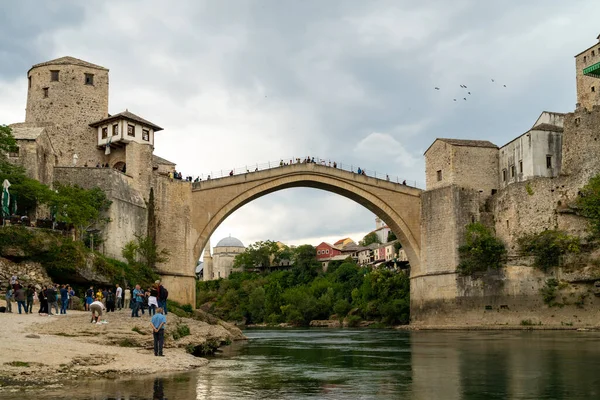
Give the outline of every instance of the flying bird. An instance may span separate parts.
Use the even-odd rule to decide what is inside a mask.
[[[468,99],[464,98],[462,98],[466,101]]]
[[[505,87],[506,87],[506,85],[502,85]]]
[[[458,100],[456,99],[452,99],[456,102]]]
[[[495,82],[495,80],[493,79],[490,80],[493,82]]]
[[[469,95],[471,95],[471,92],[468,92]]]
[[[433,88],[436,90],[440,90],[440,88],[438,87]]]

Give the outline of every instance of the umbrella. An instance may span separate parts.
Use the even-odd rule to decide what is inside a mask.
[[[9,207],[10,201],[10,195],[8,189],[11,185],[7,179],[6,178],[3,182],[2,187],[3,187],[1,199],[2,211],[2,215],[3,219],[9,217],[10,215]]]

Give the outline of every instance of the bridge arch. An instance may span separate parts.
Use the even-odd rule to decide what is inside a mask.
[[[226,218],[241,207],[261,197],[280,190],[297,187],[308,187],[332,192],[350,199],[364,206],[383,220],[396,235],[406,252],[413,271],[420,270],[420,190],[412,187],[315,164],[296,164],[273,169],[195,183],[192,190],[192,207],[191,223],[196,232],[197,238],[194,245],[194,257],[198,260],[211,235]]]

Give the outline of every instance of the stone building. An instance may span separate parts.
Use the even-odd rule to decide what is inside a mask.
[[[239,239],[230,236],[220,240],[214,248],[211,256],[209,248],[205,249],[203,269],[203,280],[213,280],[223,278],[227,278],[233,270],[234,258],[245,251],[245,247]]]
[[[63,57],[35,65],[27,73],[28,85],[25,121],[11,125],[19,150],[8,155],[9,161],[23,166],[29,176],[51,186],[56,182],[79,185],[84,188],[101,187],[112,202],[107,216],[111,221],[99,228],[104,242],[100,250],[108,256],[122,260],[122,247],[138,235],[146,235],[148,224],[148,202],[151,188],[155,197],[154,209],[157,243],[160,248],[168,248],[171,254],[166,264],[156,266],[174,299],[194,305],[195,293],[192,249],[193,245],[189,237],[191,184],[184,182],[171,182],[167,174],[175,169],[174,163],[154,155],[154,134],[163,128],[127,110],[113,115],[108,113],[109,69],[71,57]],[[173,265],[181,265],[181,271],[173,272]],[[105,165],[109,168],[96,168]]]
[[[577,108],[581,107],[590,110],[596,105],[600,105],[600,72],[600,35],[598,35],[598,42],[575,56],[576,68]]]
[[[516,311],[514,318],[521,318],[529,312],[539,312],[541,302],[539,292],[545,281],[544,274],[529,267],[519,256],[517,240],[525,235],[555,229],[585,238],[587,222],[571,208],[580,194],[581,189],[591,177],[600,173],[600,164],[597,155],[600,151],[600,104],[598,93],[600,86],[600,44],[596,44],[576,56],[577,105],[574,112],[567,113],[543,112],[529,130],[500,148],[489,142],[451,139],[437,139],[425,153],[427,189],[421,196],[421,270],[411,276],[411,309],[416,319],[439,324],[444,315],[460,315],[464,321],[468,315],[477,315],[480,322],[483,309]],[[509,264],[486,281],[459,276],[456,271],[459,261],[458,247],[464,242],[465,227],[476,220],[490,226],[507,247]]]

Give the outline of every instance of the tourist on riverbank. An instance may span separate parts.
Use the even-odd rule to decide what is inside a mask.
[[[158,306],[163,309],[164,315],[168,314],[167,308],[168,290],[162,285],[160,280],[158,280],[154,282],[157,285],[158,289]]]
[[[26,290],[21,287],[17,290],[16,290],[14,295],[16,302],[18,306],[18,310],[19,314],[22,314],[22,309],[25,309],[24,310],[27,315],[27,310],[25,305],[26,299],[26,295],[25,291]]]
[[[166,318],[163,314],[163,309],[159,307],[156,311],[156,313],[151,320],[151,324],[153,329],[154,349],[154,356],[163,356],[164,332],[164,328],[166,324]]]
[[[26,311],[31,314],[32,312],[34,301],[35,293],[36,295],[35,289],[32,285],[28,285],[27,289],[26,290]]]
[[[135,289],[134,289],[132,294],[133,296],[133,300],[132,317],[139,317],[139,311],[140,309],[143,305],[143,301],[144,293],[142,289],[141,291],[140,285],[136,285]]]
[[[123,308],[127,309],[130,308],[131,294],[131,289],[128,287],[127,287],[124,294],[124,303]]]
[[[148,297],[149,315],[152,316],[156,314],[156,310],[159,308],[158,299],[158,293],[159,285],[155,284],[150,288],[149,288],[147,293]]]
[[[38,314],[43,315],[49,314],[48,313],[47,289],[46,286],[42,286],[42,287],[39,292],[38,296],[40,303],[40,308]]]
[[[73,299],[75,295],[75,292],[72,287],[68,286],[67,285],[68,293],[68,304],[69,302],[68,308],[72,310],[73,308]]]
[[[115,294],[114,294],[112,289],[108,289],[106,300],[106,305],[107,313],[110,312],[114,312],[115,310]]]
[[[104,307],[103,303],[96,298],[90,305],[90,310],[92,315],[91,322],[92,323],[98,323],[100,315],[101,317],[102,315],[102,310],[106,307]]]
[[[89,311],[89,307],[92,302],[93,302],[93,298],[94,290],[93,286],[90,286],[90,287],[86,292],[85,311]]]
[[[119,310],[121,310],[123,306],[123,290],[118,283],[117,285],[116,283],[116,290],[115,294],[116,300],[116,308]]]
[[[60,297],[61,305],[60,314],[66,314],[69,298],[67,286],[63,284],[60,288]]]
[[[48,315],[52,315],[59,314],[59,310],[57,300],[57,292],[54,286],[49,284],[46,290],[46,294],[48,305]],[[51,313],[54,307],[55,313],[55,314]]]
[[[12,313],[12,306],[11,304],[13,296],[13,291],[12,286],[9,285],[7,288],[5,296],[6,302],[6,312],[8,313]]]

